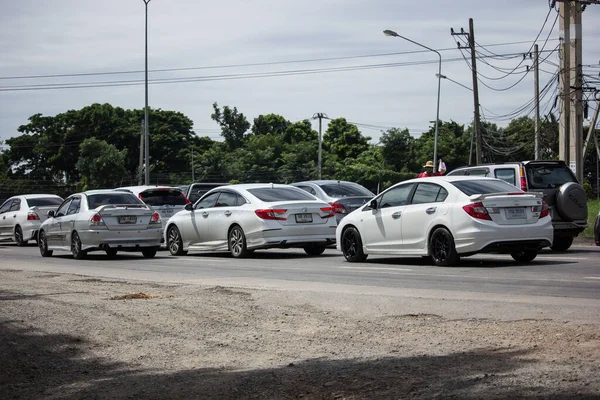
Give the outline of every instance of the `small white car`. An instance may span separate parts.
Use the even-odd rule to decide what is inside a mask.
[[[459,258],[479,253],[508,253],[518,262],[528,262],[534,259],[541,248],[552,246],[553,228],[548,206],[542,199],[543,193],[524,192],[502,180],[490,178],[455,176],[408,180],[395,185],[380,194],[367,204],[344,218],[336,230],[337,246],[348,262],[360,262],[365,260],[369,254],[377,254],[431,257],[435,265],[446,266],[457,264]]]
[[[187,204],[184,210],[174,215],[165,226],[165,234],[168,248],[172,255],[184,255],[189,250],[208,251],[229,251],[233,257],[243,257],[258,249],[300,247],[309,255],[321,255],[327,246],[335,243],[336,218],[331,205],[298,188],[289,185],[273,184],[239,184],[215,188],[208,192],[193,205]]]
[[[23,246],[27,244],[29,240],[36,240],[38,231],[41,224],[47,217],[46,213],[51,210],[56,210],[63,200],[61,197],[50,194],[28,194],[8,198],[0,207],[0,240],[12,240],[19,246]]]
[[[48,218],[40,225],[38,237],[38,244],[40,252],[43,257],[48,257],[52,255],[54,250],[70,251],[75,259],[84,259],[89,251],[104,250],[109,257],[114,257],[118,251],[140,251],[146,259],[154,257],[160,245],[162,236],[162,225],[160,215],[130,192],[111,190],[93,190],[71,195],[61,204],[56,212],[48,211]]]

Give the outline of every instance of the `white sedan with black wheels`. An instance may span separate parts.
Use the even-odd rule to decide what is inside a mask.
[[[435,265],[446,266],[457,264],[460,258],[479,253],[509,253],[517,262],[530,262],[536,257],[540,249],[552,245],[553,229],[548,207],[540,193],[524,192],[499,179],[456,176],[447,176],[404,181],[391,187],[376,197],[366,205],[346,216],[340,223],[336,232],[337,246],[348,262],[360,262],[365,260],[369,254],[430,257]]]
[[[208,192],[193,205],[189,204],[169,220],[165,228],[167,247],[173,255],[184,255],[190,250],[207,251],[229,251],[233,257],[243,257],[258,249],[302,247],[308,255],[321,255],[327,246],[335,243],[335,230],[337,225],[332,206],[299,189],[289,185],[273,184],[239,184],[216,188]]]
[[[120,251],[128,251],[141,252],[145,258],[153,258],[160,246],[162,235],[162,224],[160,215],[130,192],[111,190],[93,190],[70,195],[58,208],[56,212],[48,211],[48,219],[41,224],[38,235],[38,244],[40,252],[43,257],[50,257],[56,249],[71,252],[75,259],[84,259],[90,251],[105,251],[108,256],[113,257]]]

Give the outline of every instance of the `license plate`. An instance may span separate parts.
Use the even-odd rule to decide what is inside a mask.
[[[526,209],[522,207],[517,207],[519,208],[508,208],[506,209],[506,213],[507,219],[525,219],[526,217]]]
[[[119,224],[135,224],[137,221],[137,217],[135,216],[119,216],[118,219]]]
[[[311,223],[312,221],[312,214],[308,213],[304,213],[300,214],[295,214],[295,218],[297,223]]]
[[[161,213],[161,215],[165,216],[169,216],[173,215],[173,210],[162,210]]]

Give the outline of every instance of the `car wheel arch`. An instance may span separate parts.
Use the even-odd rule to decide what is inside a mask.
[[[439,223],[431,227],[427,235],[427,255],[431,255],[431,250],[429,244],[430,244],[433,233],[439,228],[443,228],[447,230],[454,236],[451,229],[447,226],[443,224]]]

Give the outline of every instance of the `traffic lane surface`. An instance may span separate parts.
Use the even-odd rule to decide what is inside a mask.
[[[462,259],[459,267],[434,267],[423,259],[381,256],[370,256],[365,263],[347,263],[338,251],[328,249],[322,256],[310,257],[299,249],[257,251],[246,259],[234,259],[224,253],[191,253],[187,256],[173,257],[166,252],[159,252],[155,259],[145,259],[136,253],[121,253],[114,259],[108,259],[103,252],[92,252],[85,261],[75,261],[65,252],[56,252],[52,258],[42,258],[35,246],[19,247],[9,244],[0,244],[0,257],[2,268],[9,268],[111,276],[129,279],[165,280],[171,282],[217,283],[223,284],[290,288],[295,283],[312,289],[319,285],[341,285],[410,290],[422,290],[519,296],[543,296],[600,300],[600,248],[589,246],[575,247],[565,253],[553,253],[545,250],[530,264],[515,263],[509,255],[483,254]]]

